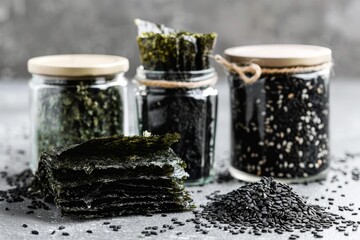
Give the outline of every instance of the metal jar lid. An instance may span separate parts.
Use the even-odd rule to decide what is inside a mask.
[[[229,48],[224,51],[226,57],[229,61],[240,65],[244,64],[255,63],[262,67],[275,67],[273,68],[282,67],[307,66],[312,66],[327,63],[332,61],[332,53],[330,49],[325,47],[309,45],[283,44],[270,44],[268,45],[256,45],[244,46]]]
[[[117,74],[123,72],[127,72],[129,68],[129,62],[127,58],[119,56],[109,55],[85,54],[73,54],[71,55],[54,55],[37,57],[33,58],[28,61],[28,71],[33,74],[45,75],[49,76],[72,77],[100,76],[104,76]]]

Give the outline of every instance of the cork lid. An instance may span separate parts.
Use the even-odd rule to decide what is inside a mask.
[[[81,54],[73,54],[71,55],[54,55],[37,57],[33,58],[28,61],[28,71],[33,74],[46,75],[51,76],[74,77],[96,76],[100,76],[113,75],[122,72],[127,72],[129,68],[129,62],[127,58],[119,56],[109,55]]]
[[[244,46],[229,48],[224,51],[226,58],[231,62],[236,63],[240,65],[242,64],[255,63],[263,67],[282,67],[305,66],[312,66],[327,63],[332,61],[332,53],[330,49],[325,47],[309,45],[283,44],[271,44],[267,45],[258,45]]]

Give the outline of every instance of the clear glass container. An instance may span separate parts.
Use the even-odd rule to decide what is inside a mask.
[[[228,76],[230,88],[231,106],[231,161],[229,172],[236,178],[246,181],[257,181],[262,176],[271,176],[282,182],[298,182],[309,181],[324,178],[329,168],[330,155],[329,142],[329,83],[331,64],[324,63],[324,59],[331,62],[331,51],[324,51],[321,59],[317,54],[321,53],[322,48],[309,58],[305,57],[308,49],[306,45],[302,53],[304,58],[299,60],[297,56],[291,57],[276,55],[276,50],[262,59],[265,49],[257,57],[263,69],[267,68],[256,82],[248,84],[236,73],[230,71]],[[296,53],[297,49],[290,45],[288,52]],[[242,49],[237,49],[235,57],[242,56]],[[281,59],[280,64],[268,59]],[[319,65],[314,64],[315,60],[319,60]],[[293,66],[294,62],[298,62],[299,66]],[[265,67],[272,64],[277,64],[277,66]],[[305,65],[310,59],[311,64]],[[303,59],[303,65],[299,64]],[[246,51],[247,56],[250,51]]]
[[[33,75],[30,81],[31,99],[31,167],[35,172],[42,152],[49,151],[56,148],[80,143],[95,137],[118,135],[128,133],[127,82],[123,72],[124,68],[101,70],[102,72],[95,73],[94,76],[83,76],[94,72],[94,66],[81,66],[82,70],[78,68],[73,74],[77,76],[60,76],[63,75],[72,75],[58,62],[51,67],[53,69],[45,68],[43,62],[32,62],[29,60],[29,70]],[[49,76],[49,73],[55,73],[59,76]],[[109,73],[109,75],[100,75]],[[48,75],[39,74],[43,73]]]
[[[172,146],[173,150],[188,164],[186,170],[190,175],[187,181],[187,185],[199,185],[207,183],[214,178],[214,157],[217,109],[217,101],[218,91],[209,85],[195,88],[167,88],[148,86],[145,84],[139,84],[136,92],[136,96],[138,123],[140,133],[147,130],[153,134],[180,133],[181,137],[180,141]],[[183,82],[193,82],[202,81],[216,77],[216,72],[212,69],[184,72],[172,72],[152,71],[144,70],[141,66],[137,71],[136,80],[150,79]]]

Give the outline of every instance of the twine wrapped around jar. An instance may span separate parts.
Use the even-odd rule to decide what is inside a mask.
[[[213,68],[198,71],[178,72],[168,72],[154,71],[152,72],[148,70],[143,69],[143,67],[139,67],[135,76],[134,81],[136,84],[141,85],[148,87],[155,87],[167,89],[192,89],[204,87],[213,86],[217,82],[218,76]],[[148,75],[143,71],[149,71],[150,75]]]
[[[223,66],[231,72],[239,74],[240,78],[247,84],[252,84],[256,82],[260,78],[262,74],[287,74],[302,73],[309,72],[318,71],[331,68],[333,64],[332,62],[327,62],[322,64],[311,66],[298,66],[294,67],[272,68],[261,68],[258,64],[254,63],[250,63],[245,66],[239,66],[235,63],[230,62],[224,58],[220,55],[214,55],[216,56],[211,56],[216,62]],[[250,77],[247,75],[251,75]]]
[[[186,82],[167,80],[159,80],[141,79],[137,79],[134,81],[145,86],[152,87],[169,88],[167,89],[180,88],[186,88],[190,89],[214,85],[217,81],[218,78],[217,75],[205,80],[194,82]]]

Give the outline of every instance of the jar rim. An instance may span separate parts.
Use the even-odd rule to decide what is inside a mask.
[[[28,60],[28,71],[32,74],[43,75],[47,76],[70,77],[91,77],[111,75],[115,75],[122,72],[127,72],[129,68],[129,62],[127,58],[119,56],[112,55],[90,54],[65,54],[63,55],[55,55],[43,56],[32,58]]]
[[[206,69],[199,70],[183,71],[165,71],[151,70],[145,69],[142,65],[137,68],[137,71],[140,71],[144,73],[162,74],[209,74],[215,72],[215,70],[213,67]]]
[[[244,64],[255,63],[262,67],[276,68],[283,67],[312,66],[328,63],[332,61],[332,53],[331,49],[324,47],[311,45],[289,44],[266,44],[264,45],[255,45],[241,46],[229,48],[224,51],[226,58],[235,63],[240,65]]]
[[[147,80],[145,79],[154,80],[167,80],[172,81],[174,80],[186,82],[193,82],[202,81],[207,79],[212,78],[217,76],[215,69],[211,67],[211,68],[201,70],[183,71],[164,71],[150,70],[146,70],[143,66],[139,66],[136,71],[135,80]]]

